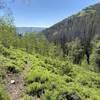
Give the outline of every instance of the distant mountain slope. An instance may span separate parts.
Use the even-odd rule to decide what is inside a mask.
[[[60,22],[47,29],[43,31],[45,35],[49,40],[50,41],[52,41],[61,42],[62,40],[66,42],[67,41],[69,41],[76,37],[80,37],[82,39],[86,41],[90,40],[95,34],[100,34],[100,3],[99,3],[97,4],[96,4],[92,6],[90,6],[85,9],[84,9],[80,12],[79,13],[68,18],[63,20],[63,21]]]
[[[19,33],[32,32],[40,32],[44,30],[46,28],[40,27],[16,27],[16,31]]]

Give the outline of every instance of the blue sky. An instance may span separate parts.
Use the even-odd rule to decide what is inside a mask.
[[[12,10],[15,18],[15,22],[16,26],[25,26],[29,27],[32,26],[39,27],[37,26],[42,27],[49,27],[54,24],[73,14],[74,14],[86,7],[93,4],[98,3],[100,2],[100,0],[29,0],[32,2],[28,3],[24,3],[20,0],[14,0],[14,2],[13,3],[8,0],[9,1],[8,5]]]

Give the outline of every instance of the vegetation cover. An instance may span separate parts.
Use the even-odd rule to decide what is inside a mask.
[[[58,43],[54,41],[50,41],[45,37],[44,33],[37,34],[35,33],[25,33],[24,35],[16,33],[15,27],[12,22],[11,17],[5,20],[5,18],[1,17],[0,20],[0,100],[99,100],[100,98],[100,44],[100,34],[93,35],[92,39],[86,42],[82,41],[80,37],[76,37],[68,41],[65,41],[64,36],[63,37],[61,43]],[[78,14],[77,16],[79,17],[83,17],[83,14],[88,12],[86,10],[86,12]],[[55,37],[52,38],[55,39]],[[93,11],[88,11],[91,12]],[[90,34],[92,33],[87,33]]]

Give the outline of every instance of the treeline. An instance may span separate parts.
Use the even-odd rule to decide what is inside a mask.
[[[84,43],[81,39],[77,38],[76,38],[73,40],[69,42],[65,43],[65,50],[63,51],[66,51],[65,56],[65,58],[67,58],[72,62],[75,64],[82,64],[85,59],[86,62],[85,63],[86,67],[88,64],[91,68],[91,70],[100,71],[100,35],[98,35],[94,36],[94,37],[91,41],[86,43],[86,41],[84,45]]]
[[[100,35],[96,35],[91,41],[87,42],[83,42],[81,39],[77,38],[76,38],[71,41],[64,43],[64,42],[63,38],[61,44],[59,43],[49,42],[42,33],[39,34],[35,33],[31,33],[19,34],[16,32],[16,28],[13,24],[6,21],[2,18],[0,18],[0,41],[5,47],[9,48],[13,47],[14,48],[18,48],[32,54],[37,53],[41,54],[41,55],[53,58],[57,58],[65,60],[69,60],[71,62],[75,64],[82,64],[82,63],[84,59],[88,62],[85,62],[89,65],[98,66],[94,68],[91,69],[100,70],[100,39]]]
[[[16,27],[11,23],[9,23],[6,19],[6,21],[2,18],[0,18],[0,41],[5,47],[9,48],[13,47],[14,48],[18,48],[32,54],[33,53],[38,53],[42,55],[54,57],[58,56],[57,57],[60,55],[59,51],[60,53],[59,49],[60,51],[60,46],[57,46],[53,43],[49,43],[47,39],[46,39],[44,35],[36,33],[32,32],[34,33],[30,33],[20,34],[16,32]]]

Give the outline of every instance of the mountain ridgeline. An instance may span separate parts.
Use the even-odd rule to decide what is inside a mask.
[[[49,41],[53,41],[52,40],[56,42],[62,42],[60,41],[65,40],[65,42],[69,41],[75,38],[76,37],[78,37],[85,41],[91,40],[92,37],[96,34],[100,34],[100,3],[97,4],[93,6],[90,6],[85,9],[84,9],[75,15],[72,16],[66,19],[65,19],[62,21],[43,31],[44,32],[46,37],[47,37]]]
[[[70,17],[55,25],[50,28],[43,31],[39,34],[36,33],[38,32],[33,32],[32,28],[25,29],[21,28],[25,32],[23,35],[18,32],[12,22],[9,22],[9,20],[13,21],[11,17],[7,17],[6,21],[3,17],[0,17],[0,100],[100,100],[100,28],[99,30],[100,24],[100,4],[96,4],[95,6],[91,6],[85,9],[76,15]]]
[[[56,44],[60,44],[63,51],[63,56],[68,55],[69,55],[70,48],[68,51],[69,45],[68,47],[68,43],[76,39],[77,38],[78,38],[82,47],[81,49],[83,49],[83,54],[81,53],[78,55],[84,55],[82,56],[86,55],[88,64],[90,63],[90,55],[92,46],[91,45],[91,41],[95,35],[99,35],[100,33],[100,3],[96,4],[92,6],[90,6],[84,9],[75,15],[72,16],[67,18],[60,22],[45,30],[43,32],[48,40],[51,42],[53,41]],[[72,45],[71,43],[70,47]],[[79,58],[78,61],[80,58],[79,56]],[[73,49],[75,49],[74,47]],[[75,44],[75,41],[74,42]]]
[[[35,32],[40,32],[44,30],[46,28],[40,27],[16,27],[16,31],[19,33],[23,33],[30,32],[30,33]]]
[[[65,43],[74,39],[77,37],[78,37],[82,40],[84,41],[82,42],[88,42],[92,39],[95,34],[100,34],[100,3],[98,4],[97,4],[93,6],[88,7],[77,14],[70,17],[66,19],[65,19],[62,21],[49,28],[44,31],[42,32],[44,32],[46,37],[47,37],[49,41],[53,41],[57,43]]]

